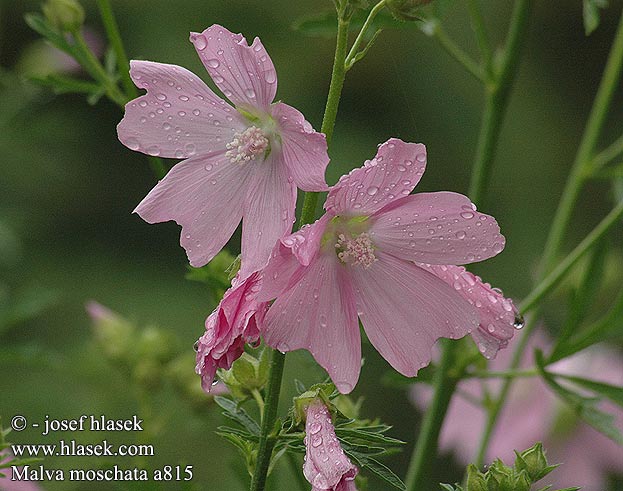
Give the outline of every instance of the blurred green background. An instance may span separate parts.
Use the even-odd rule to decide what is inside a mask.
[[[203,321],[216,304],[206,285],[185,280],[187,257],[178,245],[179,229],[173,222],[150,226],[130,212],[156,182],[145,158],[118,143],[115,127],[123,114],[106,99],[92,107],[79,95],[56,96],[26,81],[28,76],[43,72],[54,62],[51,52],[23,21],[25,12],[40,11],[40,1],[0,1],[0,414],[5,428],[15,413],[40,422],[45,415],[61,419],[101,413],[116,419],[141,414],[145,407],[128,370],[109,362],[94,340],[84,303],[94,299],[141,325],[157,325],[177,337],[178,352],[191,352],[194,341],[204,332]],[[501,136],[489,198],[479,208],[496,217],[508,242],[503,254],[472,269],[513,298],[520,299],[530,291],[533,273],[595,93],[623,3],[613,0],[602,16],[602,25],[588,38],[583,33],[581,0],[536,1],[522,61]],[[367,57],[348,73],[332,146],[328,182],[333,185],[340,175],[375,155],[376,146],[393,136],[427,144],[429,160],[419,191],[449,190],[466,193],[482,109],[482,87],[432,40],[414,28],[384,30]],[[187,38],[215,22],[251,38],[259,35],[274,61],[280,79],[277,97],[300,109],[314,126],[320,128],[333,56],[334,40],[308,37],[290,27],[299,17],[332,8],[331,1],[121,0],[112,2],[130,57],[176,64],[189,68],[212,84]],[[194,464],[196,489],[237,490],[247,486],[230,469],[241,469],[235,449],[212,433],[223,421],[215,404],[193,405],[164,382],[149,398],[155,427],[147,441],[157,449],[148,466]],[[369,348],[355,396],[365,395],[363,414],[396,426],[393,434],[409,441],[407,450],[386,463],[403,476],[420,418],[404,393],[385,387],[380,380],[388,366]],[[613,205],[608,183],[596,181],[583,192],[569,235],[570,250]],[[293,376],[312,383],[324,376],[305,352],[289,356],[282,400],[284,410],[294,392]],[[478,55],[463,1],[457,1],[447,16],[446,29],[470,54]],[[501,42],[512,7],[512,1],[490,0],[482,3],[492,39]],[[605,145],[623,132],[623,90],[618,89],[603,139]],[[100,460],[51,457],[44,462],[48,468],[102,465]],[[97,37],[105,39],[94,2],[85,0],[86,26]],[[10,440],[24,443],[53,442],[32,429],[8,435]],[[449,482],[460,478],[460,471],[444,460],[436,470],[438,480]],[[621,282],[621,240],[613,248],[609,274]],[[290,472],[284,464],[273,477],[274,489],[289,489]],[[562,304],[554,297],[547,314],[553,327],[560,320]],[[52,490],[86,489],[82,483],[47,483],[42,487]],[[135,434],[108,434],[109,441],[134,444]],[[118,489],[93,483],[87,489]],[[130,467],[130,459],[112,462]],[[161,489],[180,489],[176,484]]]

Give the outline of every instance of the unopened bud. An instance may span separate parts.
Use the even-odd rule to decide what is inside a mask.
[[[488,491],[485,475],[481,473],[475,465],[470,464],[467,469],[467,491]]]
[[[95,337],[99,345],[107,357],[113,361],[122,362],[129,364],[134,352],[136,341],[136,329],[134,325],[124,318],[102,305],[94,301],[90,301],[86,306],[87,312],[91,318],[93,323]]]
[[[149,326],[142,330],[136,347],[136,358],[141,359],[146,358],[151,359],[159,363],[165,363],[172,359],[177,352],[176,348],[177,340],[171,332],[151,326]]]
[[[56,27],[60,30],[66,32],[75,32],[79,30],[83,24],[85,17],[85,11],[77,0],[49,0],[42,6],[42,10],[49,23]]]
[[[422,19],[421,12],[421,7],[431,2],[433,0],[387,0],[386,5],[397,20],[406,21],[414,21]]]
[[[539,442],[532,447],[522,452],[516,453],[515,468],[519,471],[525,471],[532,481],[532,482],[536,482],[544,477],[557,467],[556,465],[548,465],[544,450],[541,443]]]

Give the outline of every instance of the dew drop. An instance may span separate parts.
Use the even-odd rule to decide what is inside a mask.
[[[366,191],[368,195],[373,196],[377,194],[379,190],[379,188],[375,186],[370,186]]]
[[[193,115],[198,116],[200,115],[200,110],[198,109],[193,109]]]
[[[421,163],[425,162],[426,160],[426,154],[424,153],[422,153],[416,156],[416,160]]]
[[[194,37],[193,41],[197,50],[202,51],[206,48],[207,44],[207,42],[204,36],[202,35],[198,35]]]
[[[156,144],[145,149],[145,152],[150,155],[153,156],[158,156],[160,153],[160,149]]]
[[[213,169],[213,165],[211,164],[206,164],[204,168],[205,168],[206,171],[211,171]]]
[[[197,352],[198,352],[199,348],[199,341],[196,341],[193,346],[194,351]]]
[[[185,102],[189,100],[189,97],[185,95],[180,95],[179,98],[181,101]]]
[[[220,64],[219,60],[215,59],[208,59],[207,62],[208,66],[212,68],[217,68],[221,65]]]
[[[322,426],[319,422],[312,422],[310,426],[310,433],[313,434],[311,435],[316,434],[321,430]]]
[[[462,218],[467,219],[471,219],[474,217],[474,213],[470,211],[465,211],[467,212],[461,212],[460,215]]]
[[[321,436],[317,436],[317,437],[312,438],[312,443],[311,441],[312,447],[316,448],[322,445],[323,440]]]
[[[252,99],[253,99],[256,97],[256,93],[255,92],[252,88],[249,88],[244,91],[244,92],[246,96]]]
[[[124,142],[127,147],[132,150],[138,150],[140,147],[140,145],[137,139],[133,138],[129,138]]]
[[[523,328],[525,324],[525,321],[522,315],[520,314],[516,314],[513,325],[514,328],[519,330]]]

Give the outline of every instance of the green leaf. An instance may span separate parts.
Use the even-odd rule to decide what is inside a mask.
[[[583,330],[577,335],[569,339],[563,344],[557,348],[556,352],[549,357],[548,363],[552,363],[561,359],[572,355],[594,344],[619,336],[623,335],[623,288],[619,293],[610,310],[601,318]]]
[[[102,90],[99,84],[87,81],[65,76],[58,74],[50,74],[44,77],[31,77],[30,80],[38,85],[51,88],[56,94],[73,93],[85,93],[90,94],[99,92]]]
[[[568,389],[563,387],[555,381],[554,375],[544,370],[544,363],[542,351],[537,350],[535,353],[535,361],[543,379],[554,392],[575,411],[577,415],[587,423],[606,436],[614,441],[618,444],[623,446],[623,435],[620,431],[614,424],[614,416],[601,410],[596,407],[599,399],[585,397]]]
[[[606,8],[608,4],[607,0],[583,0],[583,14],[585,33],[588,37],[599,25],[600,21],[600,14],[599,10]]]
[[[355,428],[336,428],[336,435],[342,440],[350,442],[355,442],[355,441],[366,444],[379,443],[392,446],[402,445],[406,444],[403,441],[374,432],[367,430],[367,428],[363,429]]]
[[[247,429],[252,435],[259,436],[260,434],[260,426],[245,410],[241,408],[233,401],[224,397],[219,396],[215,396],[214,400],[224,411],[224,415],[237,422]]]
[[[613,402],[622,407],[623,407],[623,387],[615,386],[608,384],[576,376],[562,375],[556,375],[556,376],[572,382],[588,389],[600,395],[609,399]]]
[[[386,466],[380,462],[372,458],[367,457],[362,465],[367,469],[373,473],[378,477],[385,481],[399,490],[406,491],[406,487],[403,481],[390,469]]]
[[[225,426],[220,426],[216,429],[222,433],[234,434],[248,441],[253,442],[258,442],[260,437],[253,435],[249,432],[242,429]]]
[[[565,346],[570,337],[579,330],[580,323],[584,320],[601,283],[603,268],[609,247],[609,243],[606,235],[591,249],[587,263],[584,267],[580,280],[578,288],[572,292],[572,298],[569,304],[569,314],[561,331],[556,338],[556,343],[552,351],[551,357],[554,358]]]
[[[440,483],[439,485],[443,491],[463,491],[463,489],[459,484],[455,484],[455,486],[453,486],[449,484]]]
[[[216,434],[222,437],[231,443],[238,448],[247,461],[250,457],[253,447],[250,443],[245,440],[234,434],[228,433],[222,433],[217,431]]]

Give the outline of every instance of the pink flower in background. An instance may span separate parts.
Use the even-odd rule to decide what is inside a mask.
[[[259,337],[258,325],[261,323],[267,308],[267,304],[257,301],[256,297],[261,284],[261,277],[257,272],[242,281],[239,276],[233,280],[231,288],[226,291],[223,298],[216,309],[206,320],[206,331],[196,344],[197,357],[196,373],[201,375],[203,390],[210,392],[217,368],[229,369],[234,361],[242,355],[245,343],[252,343],[257,341]]]
[[[183,159],[152,190],[134,210],[147,222],[152,223],[174,220],[182,226],[180,242],[193,266],[203,266],[226,244],[243,217],[241,274],[243,278],[264,266],[276,241],[290,231],[295,216],[296,186],[306,191],[326,191],[324,172],[329,160],[324,134],[316,133],[299,111],[281,102],[271,104],[276,94],[277,78],[272,61],[258,38],[249,46],[242,35],[232,33],[217,24],[200,33],[192,33],[190,38],[213,81],[235,105],[235,109],[215,94],[194,74],[179,66],[132,60],[130,74],[137,87],[147,89],[147,94],[127,103],[124,119],[118,125],[119,140],[128,148],[155,156]]]
[[[525,378],[515,382],[500,417],[486,456],[487,463],[499,457],[506,463],[512,463],[515,457],[512,450],[523,450],[542,440],[550,462],[563,464],[547,477],[547,481],[559,487],[582,486],[583,491],[603,491],[606,487],[606,476],[608,472],[623,473],[623,450],[614,442],[584,423],[568,408],[564,406],[539,378]],[[501,385],[500,380],[479,381],[474,378],[460,382],[458,396],[453,398],[441,433],[440,444],[443,451],[454,451],[459,461],[466,464],[472,461],[485,424],[486,416],[485,411],[471,401],[483,398],[483,385],[491,391],[498,391]],[[618,386],[623,385],[623,361],[620,354],[600,346],[596,346],[550,366],[549,371],[584,377]],[[412,397],[418,407],[426,409],[431,393],[430,387],[419,384],[413,386]],[[492,370],[508,370],[512,353],[507,350],[502,352],[489,364]],[[530,341],[527,353],[532,353],[534,348],[547,349],[551,342],[538,332]],[[615,415],[615,425],[623,432],[623,411],[613,404],[604,404],[602,409]],[[525,356],[521,367],[526,368],[535,366],[531,354]]]
[[[357,468],[344,453],[336,436],[329,411],[323,402],[315,399],[306,409],[306,435],[305,440],[306,452],[303,470],[305,478],[312,484],[312,491],[356,491],[354,480],[358,472]]]
[[[415,376],[418,370],[430,363],[432,346],[439,337],[459,338],[478,327],[478,313],[456,290],[415,263],[442,264],[458,264],[479,261],[498,254],[505,245],[495,219],[478,212],[466,196],[449,192],[410,194],[425,170],[426,155],[425,146],[392,139],[380,146],[375,158],[342,178],[330,191],[325,204],[326,214],[314,224],[280,240],[264,273],[260,300],[276,299],[260,328],[267,344],[280,350],[308,349],[320,365],[328,372],[338,389],[344,393],[350,392],[358,380],[361,360],[359,317],[372,344],[395,369],[407,376]]]
[[[471,335],[483,356],[488,359],[494,358],[499,350],[505,348],[517,329],[521,329],[524,324],[523,319],[510,299],[504,297],[500,290],[491,287],[488,283],[484,283],[481,278],[469,272],[462,266],[419,264],[417,265],[432,273],[453,287],[458,293],[475,307],[479,316],[479,324],[477,329],[472,331]]]

